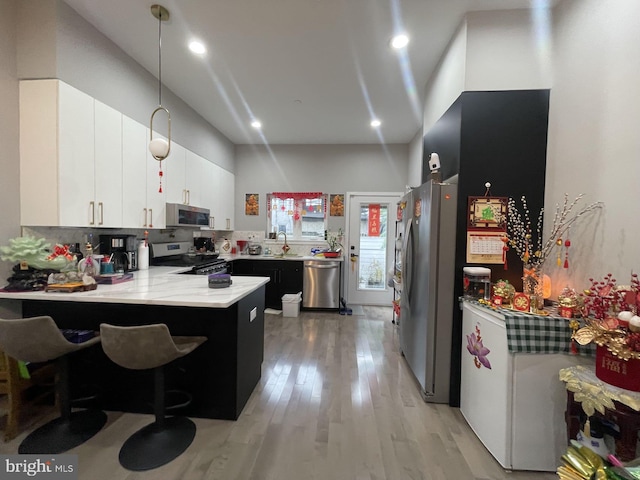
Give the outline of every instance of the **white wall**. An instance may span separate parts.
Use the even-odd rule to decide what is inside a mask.
[[[419,130],[410,142],[408,148],[408,181],[406,185],[411,186],[419,186],[422,182],[422,174],[423,142],[423,132],[421,128]],[[402,191],[407,191],[404,188]]]
[[[568,271],[555,271],[558,289],[567,283],[559,278],[567,276],[571,284],[580,290],[588,285],[588,277],[600,278],[610,272],[623,284],[628,284],[630,271],[640,272],[640,136],[638,132],[640,127],[640,30],[638,26],[640,3],[636,0],[564,0],[554,11],[554,79],[550,105],[550,117],[545,204],[547,208],[545,227],[546,232],[552,223],[550,208],[563,201],[563,193],[568,192],[570,200],[580,193],[586,193],[584,205],[591,201],[604,201],[605,207],[600,219],[593,218],[571,231],[570,267]]]
[[[464,91],[540,89],[551,88],[551,38],[550,34],[551,24],[551,9],[534,10],[517,10],[472,12],[467,15],[467,40]]]
[[[621,283],[628,283],[631,270],[640,271],[640,223],[637,218],[640,207],[640,163],[637,158],[640,151],[640,96],[637,92],[640,79],[640,31],[636,24],[640,15],[640,3],[635,0],[564,0],[552,12],[552,22],[548,23],[548,11],[535,16],[527,11],[478,12],[469,14],[452,40],[436,71],[427,84],[424,123],[425,133],[463,90],[483,90],[551,88],[551,92],[545,199],[545,231],[547,236],[552,224],[556,205],[562,205],[566,192],[570,201],[583,192],[585,197],[578,207],[597,201],[606,203],[603,211],[578,222],[570,232],[569,269],[557,268],[552,258],[545,267],[554,281],[554,295],[568,283],[580,290],[588,286],[590,277],[600,278],[611,271]]]
[[[0,103],[2,110],[0,117],[0,143],[1,147],[0,161],[0,245],[7,245],[10,238],[20,235],[19,222],[19,114],[16,45],[17,3],[13,0],[0,0],[0,58]],[[7,262],[0,261],[0,285],[4,285],[4,280],[9,277],[12,265]]]
[[[20,21],[19,78],[58,78],[143,124],[148,124],[150,114],[157,105],[157,79],[81,17],[62,0],[20,0]],[[167,89],[163,87],[163,104],[171,111],[173,139],[190,150],[230,171],[234,171],[234,146],[227,138]],[[163,133],[165,122],[159,118],[157,128]]]
[[[236,150],[236,190],[235,225],[237,230],[266,230],[266,216],[265,211],[266,193],[277,191],[305,191],[329,193],[344,193],[348,191],[360,191],[391,192],[404,191],[407,175],[408,144],[399,145],[273,145],[269,150],[261,146],[237,145]],[[245,216],[243,200],[245,193],[260,193],[260,216]],[[344,228],[344,217],[329,217],[329,229],[334,230],[340,227]]]
[[[425,100],[423,130],[423,135],[432,127],[464,90],[465,80],[467,40],[467,22],[465,18],[452,38],[437,67],[427,83],[425,91]]]

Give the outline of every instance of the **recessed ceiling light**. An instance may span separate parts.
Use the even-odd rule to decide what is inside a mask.
[[[202,55],[202,54],[206,53],[206,49],[204,45],[201,42],[197,41],[191,41],[189,44],[189,49],[194,53],[198,55]]]
[[[376,128],[380,126],[381,125],[381,121],[378,119],[373,119],[370,124],[372,126],[370,127]]]
[[[391,40],[391,46],[396,49],[401,49],[407,46],[409,42],[409,37],[405,34],[401,34],[394,36]]]
[[[256,120],[255,120],[251,122],[251,126],[256,129],[260,129],[261,127],[262,126],[260,121]]]

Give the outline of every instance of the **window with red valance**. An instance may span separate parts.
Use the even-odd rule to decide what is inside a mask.
[[[269,232],[276,232],[284,231],[291,239],[315,239],[324,238],[324,232],[326,228],[326,203],[327,195],[321,192],[274,192],[267,195],[268,215],[268,224],[267,228]]]

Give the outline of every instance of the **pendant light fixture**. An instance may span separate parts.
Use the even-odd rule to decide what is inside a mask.
[[[162,44],[161,42],[162,34],[161,30],[162,22],[168,21],[170,16],[168,10],[161,5],[155,4],[151,6],[151,13],[158,21],[158,107],[152,112],[150,120],[150,136],[149,149],[153,158],[159,162],[159,173],[160,181],[159,192],[162,193],[162,179],[163,175],[162,166],[162,161],[169,156],[171,145],[171,121],[170,112],[162,104]],[[160,111],[166,112],[167,117],[168,133],[167,140],[160,138],[154,138],[153,126],[154,116]]]

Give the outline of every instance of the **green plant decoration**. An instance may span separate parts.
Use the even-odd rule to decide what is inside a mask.
[[[9,246],[4,246],[0,247],[0,260],[9,261],[16,263],[25,263],[30,267],[37,269],[42,269],[61,270],[68,266],[72,261],[67,256],[51,252],[51,245],[45,239],[28,236],[23,236],[9,240]]]

